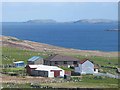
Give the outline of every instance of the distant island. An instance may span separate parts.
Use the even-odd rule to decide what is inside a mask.
[[[37,19],[33,20],[29,20],[25,23],[58,23],[54,20],[50,19]]]
[[[33,20],[29,20],[24,23],[85,23],[94,24],[107,23],[116,23],[118,22],[114,20],[102,19],[83,19],[75,21],[65,22],[58,22],[54,20],[50,19],[37,19]]]
[[[107,31],[120,31],[119,29],[107,29],[109,30],[104,30]]]
[[[76,21],[73,23],[90,23],[94,24],[103,23],[113,23],[117,22],[117,21],[106,19],[84,19]]]

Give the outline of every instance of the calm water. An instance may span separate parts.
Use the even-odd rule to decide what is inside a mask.
[[[50,24],[26,23],[3,23],[2,32],[3,30],[3,35],[9,36],[13,36],[18,38],[21,39],[29,40],[38,42],[45,43],[53,45],[60,46],[68,48],[80,49],[85,50],[92,50],[109,51],[118,51],[118,32],[116,31],[104,31],[109,29],[113,29],[117,28],[117,24],[79,24],[64,24]]]

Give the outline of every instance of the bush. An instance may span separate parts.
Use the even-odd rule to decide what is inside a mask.
[[[94,79],[103,79],[103,77],[101,76],[95,76]]]

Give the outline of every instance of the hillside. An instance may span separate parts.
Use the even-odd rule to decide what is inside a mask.
[[[37,51],[41,52],[45,51],[50,52],[61,54],[69,54],[74,55],[75,53],[75,55],[90,56],[97,56],[112,57],[117,57],[118,55],[118,53],[116,52],[104,52],[98,51],[84,50],[80,50],[68,48],[59,47],[46,44],[34,42],[33,41],[23,40],[17,39],[19,38],[5,36],[1,36],[0,39],[1,43],[2,41],[2,46],[13,47],[14,47],[25,50]]]

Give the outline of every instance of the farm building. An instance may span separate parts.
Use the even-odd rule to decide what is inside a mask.
[[[36,76],[49,77],[64,77],[64,70],[55,66],[39,65],[27,65],[26,68],[26,70],[29,75]]]
[[[96,67],[95,66],[90,60],[86,59],[81,61],[80,62],[76,68],[75,66],[75,71],[76,73],[85,74],[91,74],[98,73],[98,68]]]
[[[55,54],[56,55],[52,55],[45,59],[44,58],[44,63],[45,65],[54,66],[68,66],[66,67],[71,66],[76,66],[80,60],[76,58],[70,56],[66,56]]]
[[[39,56],[34,56],[29,59],[28,60],[27,64],[34,64],[38,65],[39,64],[43,64],[43,58]]]
[[[24,67],[25,66],[24,61],[16,61],[18,62],[13,62],[14,66],[17,67]]]

